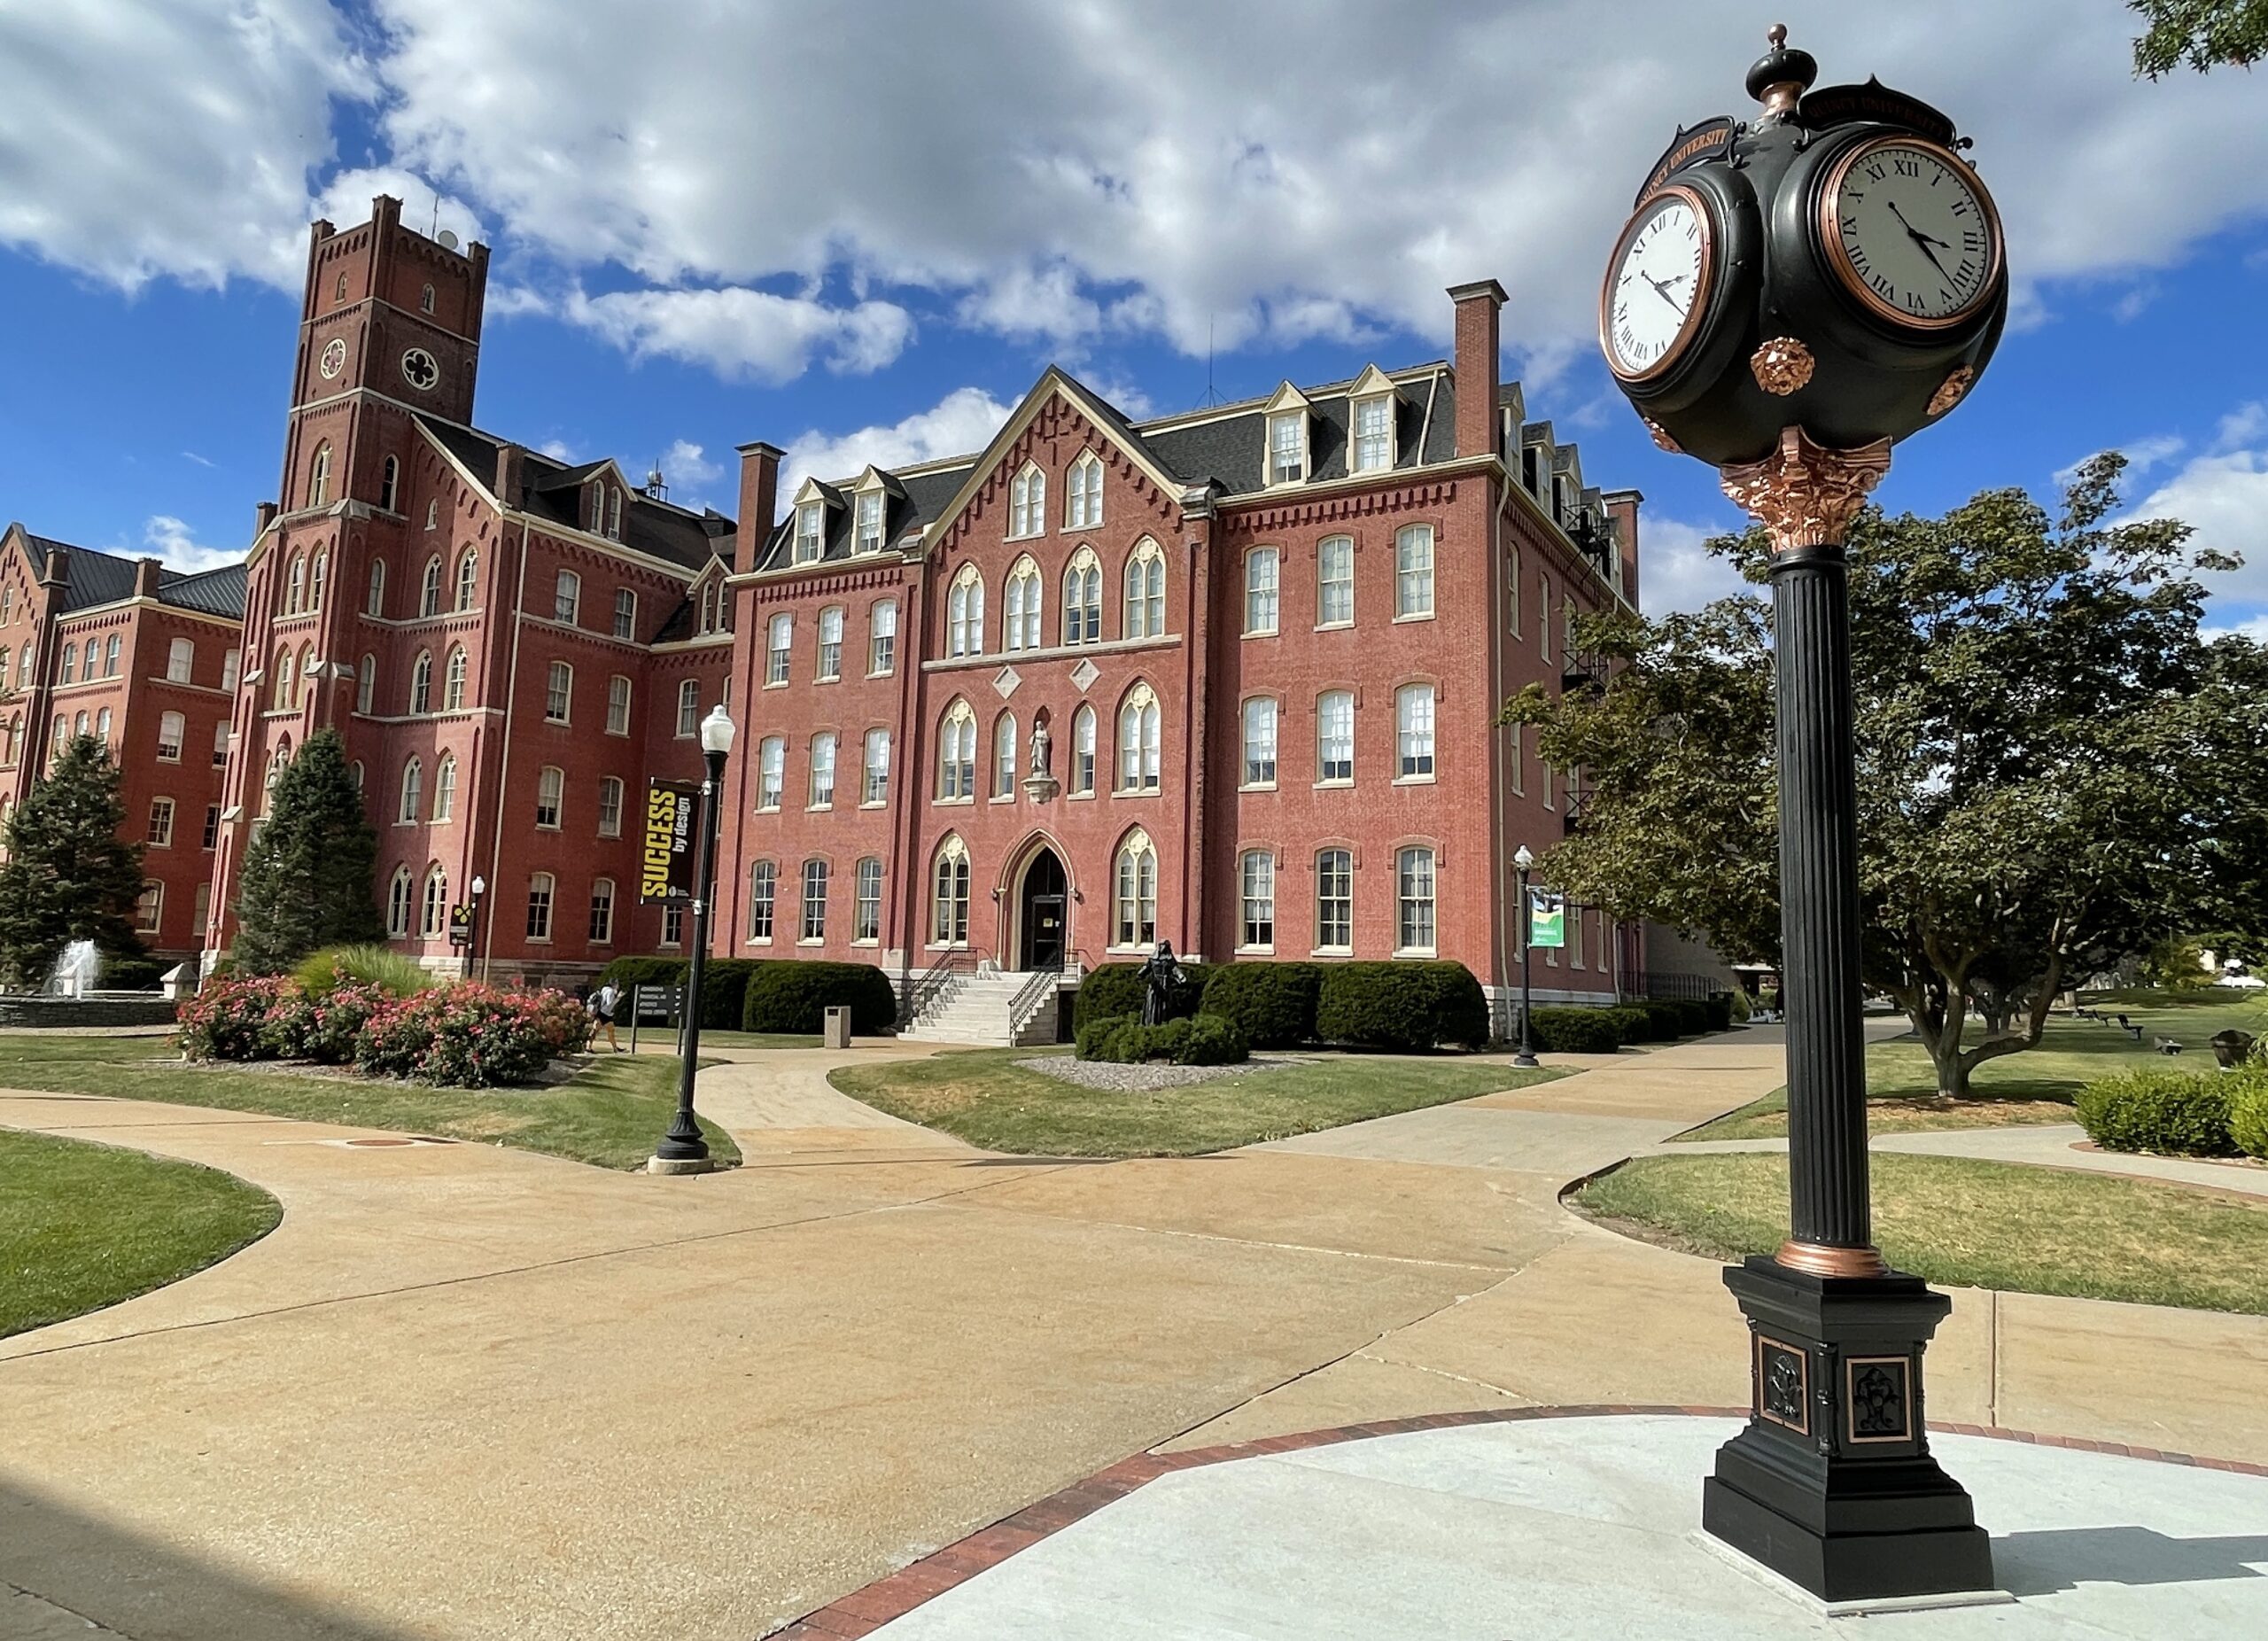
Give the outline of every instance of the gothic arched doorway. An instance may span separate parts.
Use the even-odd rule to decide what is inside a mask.
[[[1017,944],[1014,968],[1020,971],[1054,970],[1064,967],[1068,937],[1068,900],[1066,875],[1062,863],[1052,848],[1041,847],[1025,866],[1017,896]]]

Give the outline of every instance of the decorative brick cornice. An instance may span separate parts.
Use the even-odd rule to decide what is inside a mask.
[[[1311,525],[1325,525],[1392,513],[1448,506],[1457,494],[1454,478],[1379,486],[1337,495],[1282,500],[1250,509],[1225,501],[1220,504],[1225,524],[1240,533],[1260,533]]]

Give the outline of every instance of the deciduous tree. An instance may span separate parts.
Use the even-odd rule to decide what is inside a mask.
[[[2184,63],[2202,73],[2220,66],[2248,66],[2268,54],[2268,0],[2130,0],[2129,8],[2145,19],[2147,31],[2134,41],[2135,71],[2155,81]]]

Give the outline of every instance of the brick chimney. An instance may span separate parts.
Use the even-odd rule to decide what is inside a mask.
[[[1463,458],[1497,451],[1500,335],[1499,311],[1508,296],[1494,278],[1450,287],[1448,292],[1455,304],[1456,455]]]
[[[742,461],[734,567],[735,573],[745,573],[756,569],[762,547],[773,530],[775,517],[780,465],[785,452],[770,443],[757,441],[737,447]]]
[[[255,540],[264,536],[279,513],[278,504],[274,502],[263,501],[255,505]]]
[[[159,560],[154,557],[144,556],[136,559],[134,594],[136,598],[154,598],[159,591],[162,565]]]
[[[517,445],[507,442],[499,446],[493,486],[493,492],[499,503],[505,508],[520,507],[523,484],[524,449]]]
[[[1643,499],[1642,494],[1633,488],[1604,492],[1601,499],[1613,525],[1622,570],[1622,587],[1625,597],[1633,607],[1638,606],[1640,593],[1638,543],[1639,509]]]
[[[69,565],[69,549],[60,544],[50,547],[45,563],[38,577],[40,585],[57,587],[67,587],[70,582]]]

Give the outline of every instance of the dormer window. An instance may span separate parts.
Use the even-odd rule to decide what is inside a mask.
[[[606,533],[610,539],[619,541],[621,535],[622,523],[623,493],[619,488],[610,488],[610,500]]]
[[[1066,528],[1076,531],[1099,527],[1102,522],[1102,465],[1099,458],[1091,451],[1083,453],[1071,465],[1067,478],[1067,504]]]
[[[1297,410],[1271,416],[1269,419],[1269,463],[1268,481],[1271,486],[1301,482],[1307,477],[1306,414]]]
[[[881,551],[883,544],[884,494],[880,489],[859,494],[856,499],[856,553],[868,554]]]
[[[587,487],[589,503],[587,528],[592,534],[602,534],[604,530],[606,497],[603,482],[594,479]]]
[[[1010,538],[1019,538],[1042,534],[1045,531],[1046,479],[1045,473],[1035,465],[1028,465],[1015,475],[1011,486]]]
[[[803,564],[818,562],[824,550],[824,502],[813,499],[802,504],[797,509],[794,555],[794,562]]]
[[[1355,401],[1354,410],[1349,466],[1352,472],[1364,472],[1386,470],[1392,466],[1394,454],[1393,398],[1386,394]]]

